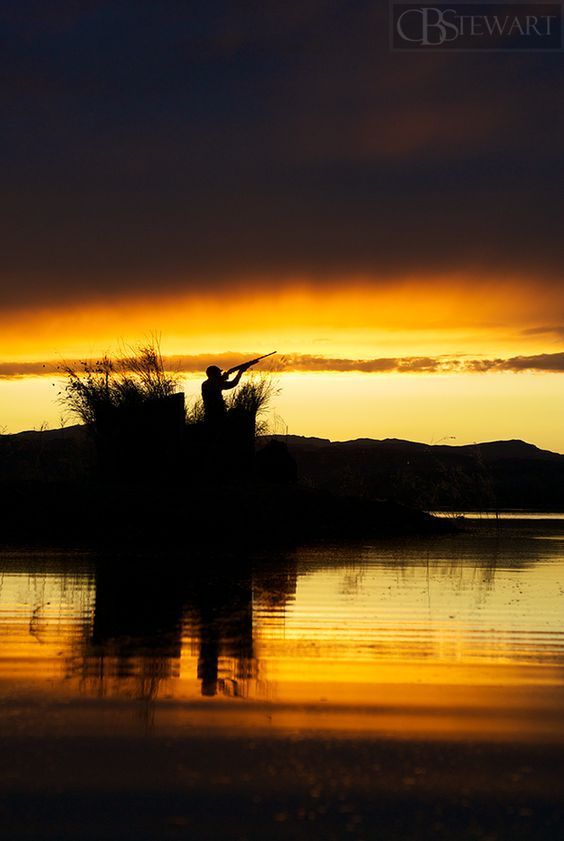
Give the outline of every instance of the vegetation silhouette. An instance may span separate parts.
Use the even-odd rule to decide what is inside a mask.
[[[84,361],[79,371],[66,363],[61,367],[66,379],[60,399],[62,405],[88,427],[96,427],[99,422],[100,416],[112,409],[116,410],[138,406],[151,401],[169,398],[178,391],[179,378],[176,374],[166,371],[158,340],[155,339],[130,350],[130,354],[115,360],[106,355],[100,360],[94,363]]]
[[[95,364],[84,362],[79,371],[68,365],[63,366],[66,380],[60,399],[65,408],[86,425],[94,440],[101,476],[114,481],[162,480],[182,482],[184,468],[199,475],[202,481],[241,477],[251,471],[258,417],[266,408],[275,390],[269,376],[255,378],[237,389],[243,374],[263,358],[252,359],[223,373],[215,364],[207,367],[207,378],[202,385],[202,399],[187,413],[183,393],[179,391],[179,376],[166,370],[158,341],[154,339],[116,361],[106,356]],[[225,403],[222,391],[233,391],[233,395]]]
[[[447,526],[429,515],[396,503],[316,488],[299,481],[297,464],[285,440],[273,438],[264,447],[265,411],[277,390],[271,376],[262,372],[241,383],[242,374],[260,359],[250,360],[224,373],[210,366],[201,399],[187,410],[177,375],[167,372],[156,339],[115,360],[106,357],[94,364],[84,363],[79,371],[65,365],[66,380],[59,399],[84,425],[60,431],[56,438],[63,451],[66,439],[75,447],[65,473],[59,475],[44,456],[31,481],[21,482],[21,459],[14,459],[14,481],[0,488],[5,514],[4,541],[46,541],[76,544],[183,546],[189,531],[191,543],[208,546],[237,543],[243,547],[267,543],[285,544],[303,541],[388,534],[412,534],[445,530]],[[48,433],[41,433],[40,444],[52,440]],[[257,454],[257,439],[263,445]],[[80,473],[80,452],[84,463]],[[223,391],[230,392],[224,403]]]

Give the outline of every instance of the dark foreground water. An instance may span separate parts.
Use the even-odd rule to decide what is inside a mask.
[[[315,839],[508,839],[555,839],[562,834],[564,716],[564,519],[473,523],[471,533],[431,540],[303,549],[275,557],[202,558],[189,555],[146,559],[37,551],[0,553],[0,836],[11,841],[173,839]]]

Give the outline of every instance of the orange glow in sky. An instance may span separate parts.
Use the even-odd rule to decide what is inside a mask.
[[[250,289],[173,298],[164,297],[121,299],[4,315],[1,320],[0,351],[1,359],[97,353],[121,340],[130,341],[156,331],[163,335],[163,350],[168,353],[220,352],[273,344],[285,352],[306,352],[314,344],[324,344],[323,353],[376,351],[383,346],[395,354],[440,352],[443,347],[460,352],[481,348],[487,353],[504,348],[514,350],[523,349],[523,330],[553,323],[555,301],[537,294],[530,284],[514,282],[491,284],[451,278],[436,279],[423,277],[380,288],[369,287],[368,283],[354,278],[328,289],[317,289],[312,285],[290,283],[277,290],[262,291],[259,285]],[[542,343],[537,335],[534,345],[539,351]]]
[[[36,311],[5,313],[0,322],[0,362],[6,366],[0,385],[1,405],[0,426],[11,432],[47,423],[57,427],[62,410],[56,401],[60,380],[55,364],[67,360],[114,353],[158,333],[164,355],[204,355],[204,359],[230,352],[243,356],[278,350],[281,357],[294,354],[310,357],[360,360],[399,357],[498,359],[562,352],[562,337],[557,318],[559,293],[539,295],[532,284],[512,279],[495,283],[458,277],[422,278],[377,288],[358,278],[322,290],[304,282],[288,284],[273,292],[272,286],[178,298],[124,299]],[[564,451],[564,438],[558,420],[564,411],[560,372],[480,373],[337,373],[320,369],[279,375],[281,391],[270,416],[273,430],[338,439],[399,437],[427,441],[450,438],[459,443],[498,438],[521,438],[554,450]],[[11,378],[9,362],[47,362],[46,377]],[[200,376],[192,373],[185,378],[189,399],[197,395]]]

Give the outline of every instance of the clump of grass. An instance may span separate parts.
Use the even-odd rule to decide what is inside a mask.
[[[94,426],[103,410],[128,406],[132,407],[154,399],[170,396],[177,390],[178,378],[176,374],[166,371],[164,365],[158,341],[154,340],[134,348],[131,354],[114,361],[108,355],[93,363],[85,361],[78,370],[69,364],[62,367],[66,380],[59,398],[64,407],[88,426]]]
[[[244,413],[252,418],[254,422],[256,434],[261,435],[268,431],[268,423],[263,416],[268,409],[273,398],[278,394],[279,390],[270,373],[254,373],[247,377],[245,381],[234,390],[226,395],[225,402],[228,411],[236,411],[240,413]],[[202,399],[198,397],[186,411],[186,424],[196,424],[204,422],[204,407]]]
[[[268,423],[264,417],[273,399],[280,392],[271,374],[267,373],[253,373],[242,385],[238,386],[228,398],[226,402],[228,409],[246,413],[254,419],[255,425],[255,433],[259,435],[267,432]]]
[[[193,424],[199,424],[204,422],[205,417],[203,400],[199,398],[194,401],[192,405],[186,405],[185,415],[186,423],[190,425]]]
[[[115,373],[113,362],[109,357],[105,356],[100,360],[94,363],[83,361],[79,370],[70,365],[64,364],[61,369],[66,376],[66,381],[59,396],[60,401],[70,413],[89,426],[94,424],[101,408],[114,405],[116,401],[114,391],[113,380]]]
[[[178,375],[166,371],[159,344],[157,339],[137,347],[132,355],[126,357],[120,361],[123,373],[121,384],[124,390],[140,396],[145,400],[164,398],[170,396],[178,389]]]

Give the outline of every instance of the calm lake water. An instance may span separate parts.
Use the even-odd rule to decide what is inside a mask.
[[[466,534],[431,539],[300,549],[277,556],[140,558],[48,551],[3,551],[0,556],[0,637],[1,781],[0,820],[9,839],[107,839],[420,838],[554,839],[562,829],[562,748],[564,741],[564,519],[555,518],[474,523]]]

